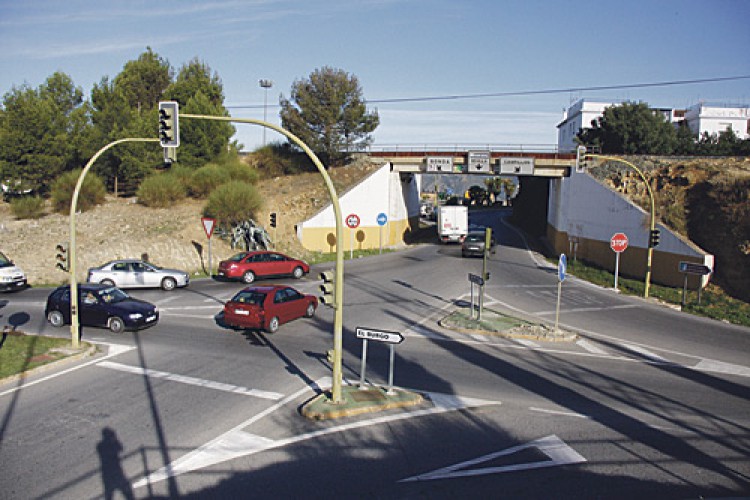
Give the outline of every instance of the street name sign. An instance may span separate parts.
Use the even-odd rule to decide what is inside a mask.
[[[431,156],[426,158],[426,172],[430,172],[453,173],[453,163],[454,161],[452,156]]]
[[[363,339],[377,341],[392,344],[398,344],[404,341],[404,337],[400,333],[387,331],[375,330],[366,328],[356,327],[356,337]]]
[[[481,276],[469,273],[468,277],[469,281],[480,286],[484,285],[484,280]]]
[[[491,173],[490,162],[491,155],[490,151],[469,151],[467,154],[467,167],[468,173]]]
[[[710,267],[700,264],[683,261],[679,262],[679,271],[683,273],[689,274],[704,275],[711,274],[712,270]]]
[[[514,157],[501,157],[499,161],[499,174],[522,175],[534,175],[534,158]]]

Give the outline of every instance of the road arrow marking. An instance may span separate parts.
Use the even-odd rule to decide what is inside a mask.
[[[586,462],[586,459],[553,434],[528,443],[510,448],[423,474],[403,479],[398,482],[405,482],[444,479],[510,472],[548,467],[567,465]],[[550,459],[541,461],[522,463],[498,467],[470,468],[476,465],[532,448],[541,452]]]
[[[305,387],[300,390],[202,446],[132,484],[134,489],[161,481],[171,477],[186,473],[233,459],[323,436],[330,434],[428,415],[432,415],[474,407],[500,404],[501,402],[463,397],[457,395],[436,393],[425,393],[433,403],[433,407],[415,411],[390,415],[354,422],[282,439],[274,440],[246,432],[241,429],[248,426],[310,390],[310,387]],[[314,384],[319,387],[327,385],[322,379]],[[326,380],[330,385],[330,377]]]

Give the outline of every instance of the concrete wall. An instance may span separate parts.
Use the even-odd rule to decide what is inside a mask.
[[[547,235],[557,253],[567,253],[570,258],[578,258],[595,263],[614,272],[616,256],[609,246],[610,238],[617,232],[625,233],[629,241],[629,246],[620,256],[620,275],[643,279],[646,271],[649,234],[650,215],[618,193],[601,184],[586,173],[577,173],[573,170],[569,178],[551,180],[548,207],[548,220]],[[658,223],[657,228],[661,230],[660,244],[654,250],[652,262],[652,282],[673,286],[683,286],[685,276],[677,270],[680,261],[687,261],[714,267],[714,257]],[[707,281],[696,276],[689,276],[688,285],[695,290],[700,280],[704,286]]]
[[[343,250],[356,249],[374,249],[404,244],[404,238],[413,229],[418,228],[419,218],[419,175],[392,173],[391,163],[386,163],[362,182],[345,193],[339,193],[339,201],[344,220],[350,214],[356,214],[360,220],[360,226],[353,230],[349,229],[343,220],[344,233]],[[297,227],[297,234],[300,241],[305,248],[312,251],[331,252],[336,251],[335,230],[336,222],[332,205],[330,204],[315,215]],[[377,215],[384,212],[389,220],[382,228],[377,222]]]

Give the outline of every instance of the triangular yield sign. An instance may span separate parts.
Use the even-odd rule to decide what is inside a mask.
[[[513,447],[497,452],[422,474],[403,479],[398,482],[404,482],[455,478],[508,472],[572,464],[586,462],[586,459],[553,434],[525,444]],[[504,456],[511,455],[530,448],[534,448],[548,457],[548,460],[522,463],[494,467],[474,468],[478,464],[486,463]]]

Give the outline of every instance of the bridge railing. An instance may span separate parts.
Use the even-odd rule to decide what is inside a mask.
[[[563,151],[559,149],[557,144],[499,144],[477,143],[458,143],[454,144],[440,143],[411,143],[389,144],[371,144],[364,152],[372,153],[385,152],[425,152],[464,153],[477,150],[495,152],[519,152],[542,153],[570,153],[570,151]]]

